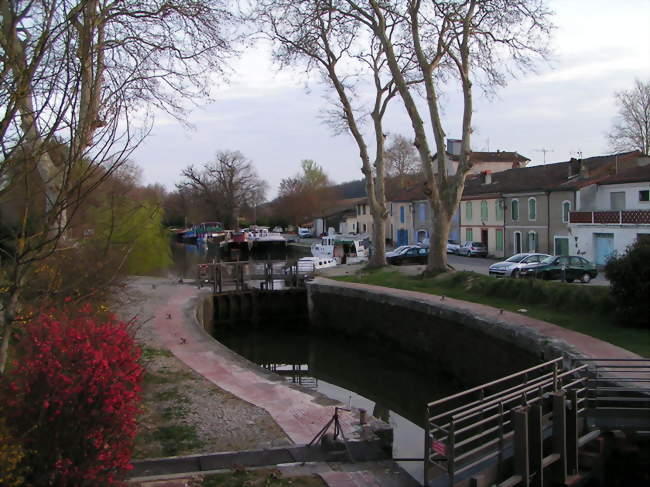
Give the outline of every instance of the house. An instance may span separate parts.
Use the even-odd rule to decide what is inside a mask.
[[[516,168],[492,174],[485,173],[467,178],[461,202],[460,225],[462,239],[484,241],[490,254],[501,257],[522,252],[541,252],[562,255],[573,253],[570,245],[569,214],[572,208],[576,208],[577,190],[609,175],[618,169],[632,167],[639,164],[641,154],[637,152],[625,153],[536,166]]]
[[[650,239],[650,159],[647,164],[621,170],[582,187],[577,193],[577,208],[569,214],[570,245],[571,250],[602,266],[613,253],[623,253],[628,246],[641,239]]]
[[[473,165],[467,174],[477,174],[484,171],[497,172],[526,166],[530,159],[515,152],[497,150],[493,152],[487,151],[472,151],[469,158]],[[460,158],[461,141],[456,139],[447,139],[447,145],[445,165],[447,174],[456,174]],[[438,172],[435,164],[436,154],[434,157],[434,172]]]
[[[359,204],[365,200],[365,198],[349,198],[336,201],[333,205],[323,211],[322,215],[315,218],[313,222],[314,235],[317,236],[326,233],[330,227],[335,229],[340,233],[358,233],[357,208]]]

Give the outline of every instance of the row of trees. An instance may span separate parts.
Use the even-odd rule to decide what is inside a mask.
[[[275,57],[283,65],[299,65],[320,73],[336,97],[335,107],[331,113],[330,122],[335,129],[348,131],[357,143],[373,222],[373,250],[370,266],[384,266],[384,238],[387,213],[384,177],[386,173],[384,120],[390,103],[399,96],[411,122],[413,138],[425,184],[425,192],[432,208],[432,237],[427,272],[446,271],[446,242],[451,218],[460,198],[466,175],[471,167],[470,150],[474,88],[489,92],[506,83],[507,77],[515,71],[532,69],[535,59],[545,57],[552,25],[550,21],[551,13],[543,0],[461,0],[447,2],[352,0],[259,0],[251,13],[266,34],[275,42]],[[456,174],[448,174],[445,167],[445,130],[441,113],[441,95],[443,87],[461,90],[463,97],[461,124],[461,149]],[[372,93],[370,103],[360,105],[356,96],[361,89]],[[364,132],[363,121],[370,120],[370,137]]]

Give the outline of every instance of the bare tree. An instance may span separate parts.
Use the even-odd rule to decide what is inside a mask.
[[[614,121],[611,131],[607,134],[611,150],[615,152],[638,150],[647,155],[650,151],[650,81],[643,82],[637,79],[633,88],[615,93],[619,110],[618,116]]]
[[[258,176],[252,162],[246,158],[241,152],[226,150],[217,152],[213,161],[205,164],[200,170],[190,166],[181,172],[184,180],[176,186],[180,190],[186,191],[198,198],[210,203],[216,216],[220,217],[228,227],[238,229],[240,210],[243,205],[257,205],[264,201],[264,195],[268,184]]]
[[[450,2],[424,2],[420,0],[395,0],[358,2],[354,0],[347,0],[349,15],[372,30],[382,47],[391,73],[412,124],[415,141],[426,182],[425,191],[432,209],[432,229],[430,253],[426,272],[447,271],[446,243],[451,219],[460,199],[466,175],[471,167],[470,148],[474,87],[475,83],[488,92],[505,83],[507,76],[515,69],[530,69],[535,56],[544,56],[550,29],[549,13],[542,0],[465,0]],[[453,80],[458,80],[463,95],[462,132],[461,152],[456,173],[448,174],[445,165],[445,133],[441,117],[440,86]],[[410,79],[404,75],[405,61],[410,63],[415,58],[425,100],[425,111],[416,101],[417,91],[409,89]],[[398,42],[394,42],[395,26],[401,28]],[[404,48],[411,54],[405,56]],[[424,123],[427,118],[430,129]],[[436,148],[432,152],[432,141]]]
[[[417,172],[420,166],[417,152],[413,143],[401,134],[396,134],[391,136],[392,139],[386,149],[386,164],[387,174],[391,176],[395,176],[399,178],[400,184],[404,184],[404,178]]]
[[[70,219],[91,193],[117,169],[148,132],[150,108],[163,109],[177,116],[182,116],[181,98],[204,96],[208,72],[218,70],[230,50],[224,30],[231,19],[220,3],[209,0],[167,0],[163,2],[139,0],[89,0],[82,2],[66,0],[0,0],[0,107],[0,193],[21,193],[21,204],[11,206],[12,224],[7,228],[0,268],[0,287],[4,288],[0,302],[0,373],[4,370],[11,335],[23,290],[39,262],[58,251],[67,234]],[[131,115],[136,112],[145,123],[138,126]]]
[[[350,133],[358,146],[362,172],[364,176],[370,211],[373,218],[372,235],[373,250],[369,266],[376,267],[385,265],[385,231],[387,214],[384,177],[385,173],[383,120],[390,100],[396,95],[396,88],[388,71],[383,47],[373,33],[347,15],[348,4],[343,0],[260,0],[255,16],[262,22],[262,28],[276,43],[275,57],[284,65],[304,63],[308,70],[317,71],[335,94],[335,106],[328,121],[337,132],[346,131]],[[369,87],[373,94],[367,108],[356,103],[358,90]],[[373,155],[363,132],[363,123],[366,118],[371,119]],[[387,38],[391,38],[391,31],[386,31]]]

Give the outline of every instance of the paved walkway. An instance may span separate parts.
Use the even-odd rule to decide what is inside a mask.
[[[333,415],[335,402],[324,398],[320,401],[311,395],[289,386],[284,380],[265,373],[217,342],[197,326],[193,314],[193,304],[198,296],[204,293],[193,287],[185,285],[178,287],[177,291],[164,306],[159,309],[156,315],[154,325],[164,344],[181,360],[213,383],[244,400],[263,408],[269,413],[295,444],[308,444]],[[363,432],[358,427],[358,412],[340,413],[340,419],[347,438],[358,439]]]

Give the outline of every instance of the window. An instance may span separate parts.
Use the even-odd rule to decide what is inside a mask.
[[[565,224],[569,222],[570,213],[571,209],[571,202],[565,200],[562,204],[562,220]]]
[[[504,249],[504,239],[503,230],[501,229],[496,229],[496,250],[499,251],[503,251]]]
[[[363,227],[363,232],[365,233],[367,230],[367,226],[364,222]]]
[[[528,218],[531,222],[532,221],[536,220],[536,199],[534,198],[529,198],[528,203]]]
[[[650,190],[640,190],[639,193],[639,201],[642,202],[649,202],[650,200]]]
[[[469,221],[473,220],[472,219],[472,202],[470,201],[471,202],[466,202],[466,219]]]
[[[610,195],[611,210],[625,210],[626,205],[625,204],[625,192],[611,192]]]
[[[483,200],[482,202],[481,200],[481,218],[482,222],[486,222],[488,219],[488,205],[487,201]]]
[[[405,222],[405,213],[404,206],[400,206],[400,222],[403,223]]]
[[[495,201],[495,212],[496,220],[499,221],[503,221],[504,217],[504,204],[503,200],[499,200],[501,199]]]
[[[517,221],[519,218],[519,201],[515,199],[511,201],[511,217],[513,221]]]
[[[418,207],[419,216],[419,220],[423,222],[426,218],[426,203],[420,203]]]
[[[537,250],[537,236],[536,232],[528,232],[528,251],[531,252],[536,252]]]
[[[466,241],[472,241],[473,239],[473,229],[471,228],[467,228],[466,231]]]

